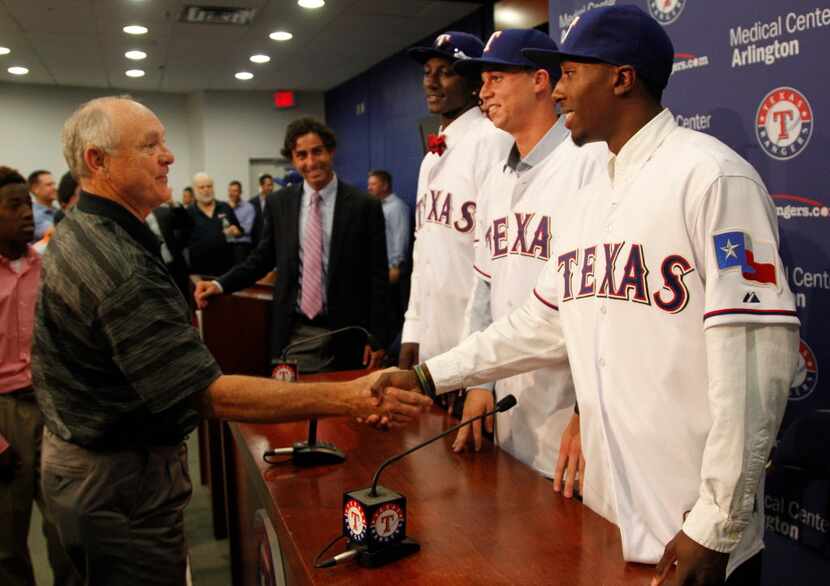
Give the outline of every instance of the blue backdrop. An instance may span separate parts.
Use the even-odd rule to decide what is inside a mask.
[[[830,309],[830,226],[827,155],[829,149],[827,127],[822,125],[830,112],[830,100],[827,57],[830,52],[830,0],[658,0],[620,1],[550,0],[550,34],[558,42],[574,17],[595,6],[636,3],[663,23],[676,48],[675,69],[664,99],[680,124],[709,133],[721,139],[750,161],[763,177],[777,206],[785,267],[796,298],[802,325],[801,353],[805,369],[797,385],[792,388],[773,467],[767,477],[765,508],[767,516],[767,552],[764,569],[764,584],[830,584],[830,483],[820,469],[830,461],[830,371],[830,333],[827,326]]]

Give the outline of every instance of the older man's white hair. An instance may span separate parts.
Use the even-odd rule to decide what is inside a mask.
[[[214,182],[213,181],[212,177],[205,172],[201,171],[193,175],[192,182],[195,184],[206,181]]]
[[[89,177],[91,173],[84,159],[84,152],[90,148],[96,148],[110,154],[119,144],[120,138],[119,134],[113,123],[109,107],[113,104],[119,102],[130,102],[143,108],[145,107],[127,95],[96,98],[83,104],[65,121],[62,133],[62,141],[64,157],[73,176],[79,178]]]

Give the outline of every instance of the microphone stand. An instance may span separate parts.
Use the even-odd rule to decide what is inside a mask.
[[[263,455],[263,459],[270,464],[278,463],[277,457],[290,456],[294,465],[307,467],[339,464],[345,462],[346,455],[331,442],[317,442],[317,431],[318,421],[316,417],[312,417],[309,421],[307,441],[296,442],[289,447],[279,448],[266,451]],[[298,346],[332,336],[345,331],[356,330],[364,333],[370,346],[374,349],[378,346],[377,342],[370,332],[361,326],[348,326],[336,330],[298,340],[288,345],[284,349],[280,359],[282,364],[286,364],[289,351]],[[292,382],[296,382],[298,367],[294,378]]]

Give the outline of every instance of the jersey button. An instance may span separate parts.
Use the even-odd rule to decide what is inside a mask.
[[[600,358],[599,361],[599,363],[600,367],[604,368],[606,363],[605,362],[604,358]]]
[[[606,305],[602,304],[600,308],[600,312],[603,314],[605,314],[607,313],[607,309]]]

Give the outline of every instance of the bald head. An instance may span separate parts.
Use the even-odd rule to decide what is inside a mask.
[[[62,135],[65,157],[72,173],[78,178],[83,189],[97,195],[116,200],[142,219],[154,208],[170,198],[167,176],[174,157],[166,145],[164,126],[151,110],[127,96],[98,98],[81,105],[65,123]]]

